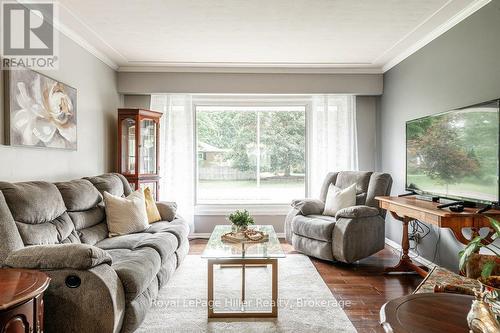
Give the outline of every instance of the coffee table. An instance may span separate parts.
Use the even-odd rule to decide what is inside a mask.
[[[261,243],[247,243],[239,244],[223,242],[221,238],[222,235],[231,231],[231,225],[217,225],[212,233],[203,253],[202,258],[208,259],[208,318],[241,318],[256,317],[263,318],[267,317],[274,318],[278,316],[278,259],[286,257],[272,225],[257,225],[249,228],[262,231],[269,235],[269,240]],[[243,307],[241,311],[225,312],[214,311],[214,265],[228,265],[241,267],[242,272],[241,277],[241,298],[242,304],[245,304],[245,275],[246,269],[256,265],[271,265],[272,269],[272,289],[271,312],[247,312]]]

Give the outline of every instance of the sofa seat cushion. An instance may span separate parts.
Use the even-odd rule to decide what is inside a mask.
[[[131,301],[147,290],[151,283],[157,283],[156,278],[161,266],[161,259],[159,254],[154,249],[147,247],[135,250],[123,249],[111,249],[105,251],[112,256],[112,268],[114,269],[121,281],[125,292],[126,301]]]
[[[96,246],[102,249],[108,250],[119,249],[137,250],[143,248],[150,248],[155,250],[160,256],[162,262],[175,252],[179,245],[176,236],[170,233],[164,233],[160,232],[155,234],[145,233],[130,234],[111,238],[107,238],[97,243]]]
[[[293,222],[292,231],[296,234],[305,237],[322,241],[331,242],[332,240],[333,229],[335,225],[335,218],[330,216],[316,215],[311,215],[305,216],[299,215],[294,218]]]
[[[166,232],[174,234],[177,237],[179,244],[184,241],[188,237],[189,231],[189,227],[186,221],[180,218],[177,218],[170,222],[162,221],[156,222],[150,225],[150,227],[144,232],[153,234],[161,232]]]

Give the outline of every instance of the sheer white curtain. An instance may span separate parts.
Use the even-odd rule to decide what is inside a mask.
[[[316,197],[319,195],[320,189],[325,176],[329,171],[358,170],[358,165],[355,96],[325,95],[313,97],[309,118],[309,174],[309,196]]]
[[[194,115],[192,105],[192,99],[190,95],[174,95],[161,94],[161,95],[151,95],[151,109],[165,113],[161,120],[160,130],[161,135],[160,142],[160,199],[163,201],[175,201],[178,206],[177,212],[189,222],[191,234],[194,230],[194,199],[195,179],[194,126]]]

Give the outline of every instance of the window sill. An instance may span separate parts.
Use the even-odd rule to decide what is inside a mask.
[[[289,204],[231,204],[221,204],[201,205],[195,205],[194,214],[197,215],[228,215],[238,209],[244,209],[248,210],[250,214],[255,215],[286,215],[291,208]]]

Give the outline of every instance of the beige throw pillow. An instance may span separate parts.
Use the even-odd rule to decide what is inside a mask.
[[[106,217],[109,234],[109,237],[128,234],[143,231],[149,227],[144,194],[143,194],[141,190],[137,190],[125,198],[115,196],[107,192],[104,192],[104,198]]]
[[[323,215],[335,216],[338,211],[344,208],[350,207],[356,205],[356,184],[353,184],[348,187],[345,190],[331,184],[328,190],[324,208]]]

